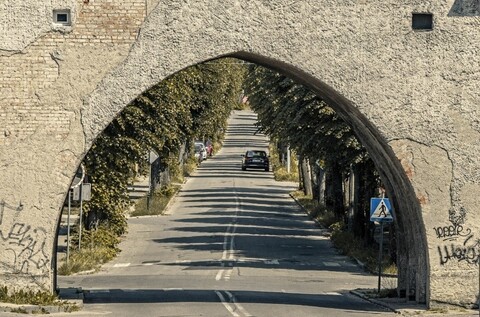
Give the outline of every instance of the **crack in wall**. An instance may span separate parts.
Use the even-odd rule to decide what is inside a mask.
[[[58,62],[65,60],[62,57],[60,52],[58,51],[53,51],[55,52],[51,52],[50,55],[52,59],[57,65],[58,73],[57,71],[59,77],[60,75],[60,63]]]
[[[457,196],[456,191],[454,188],[455,180],[455,165],[453,160],[448,150],[441,146],[434,144],[430,144],[409,138],[392,138],[388,140],[388,144],[393,141],[406,141],[420,145],[430,148],[437,148],[444,151],[446,155],[445,155],[449,162],[451,166],[450,184],[449,188],[450,196],[450,201],[452,207],[456,205],[455,200],[456,202],[455,196]],[[413,158],[411,164],[415,167],[413,162],[415,159],[415,155],[412,150],[411,154]]]

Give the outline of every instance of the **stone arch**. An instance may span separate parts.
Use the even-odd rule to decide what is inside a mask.
[[[102,7],[101,1],[82,3],[72,0],[63,2],[71,5],[72,13],[83,12],[68,31],[51,29],[51,11],[58,2],[46,6],[31,0],[26,0],[31,8],[42,6],[43,13],[34,14],[34,23],[24,27],[11,19],[0,26],[21,32],[3,32],[4,43],[0,51],[2,97],[0,104],[0,121],[4,130],[0,135],[0,180],[5,184],[0,199],[4,207],[9,206],[0,228],[3,235],[9,235],[21,225],[53,232],[70,178],[94,139],[125,106],[143,91],[183,68],[214,58],[229,56],[247,59],[281,70],[313,89],[335,107],[338,113],[351,124],[376,160],[397,213],[406,216],[398,223],[405,242],[399,251],[407,255],[400,266],[410,268],[402,273],[405,291],[414,289],[418,300],[450,302],[471,304],[477,301],[478,287],[475,276],[478,270],[464,254],[455,254],[469,241],[468,248],[478,255],[477,244],[479,224],[477,210],[480,185],[478,178],[480,143],[478,77],[480,66],[474,58],[480,49],[478,8],[452,0],[400,3],[395,0],[386,0],[382,2],[309,0],[299,1],[231,0],[219,1],[137,0],[119,1],[114,9]],[[14,256],[3,253],[2,281],[15,280],[22,287],[51,287],[51,271],[45,272],[31,265],[28,274],[18,275],[10,268],[15,262]],[[434,29],[421,31],[412,30],[412,15],[415,11],[432,13]],[[474,239],[466,240],[461,235],[446,238],[435,231],[456,224],[469,229]],[[114,13],[120,17],[115,34],[109,31]],[[53,249],[53,236],[48,236],[40,251]],[[2,8],[23,10],[22,17],[30,14],[21,7],[7,3]],[[103,28],[95,24],[106,10],[111,14],[103,14]],[[23,34],[22,41],[14,40],[15,34]],[[26,65],[25,74],[15,71]],[[467,210],[468,217],[460,217],[463,210]]]
[[[376,165],[396,213],[396,221],[398,236],[398,259],[400,268],[399,277],[399,290],[402,296],[415,296],[417,301],[424,302],[428,300],[428,280],[429,274],[427,241],[420,206],[414,190],[400,162],[389,144],[378,130],[359,110],[354,104],[340,93],[319,79],[299,68],[273,58],[254,53],[241,51],[213,56],[197,63],[224,57],[231,57],[261,65],[280,72],[311,89],[322,98],[347,122],[352,126],[361,142],[367,149]],[[123,108],[120,104],[112,103],[111,116],[101,123],[102,128],[112,121],[117,113]],[[142,85],[129,86],[136,91],[130,99],[134,98],[144,90]],[[107,96],[105,96],[95,96],[101,100]],[[95,126],[90,123],[83,126]],[[150,65],[143,65],[146,69]],[[97,136],[92,135],[92,140]]]
[[[362,144],[367,149],[379,172],[388,194],[392,202],[395,213],[395,222],[398,234],[397,242],[399,262],[399,277],[398,290],[401,296],[415,296],[415,301],[424,302],[428,301],[429,266],[428,261],[428,249],[424,223],[422,217],[420,205],[410,181],[392,148],[374,125],[357,109],[353,103],[334,89],[318,79],[297,68],[266,57],[244,52],[231,53],[231,56],[255,63],[278,71],[285,74],[296,81],[308,87],[324,100],[347,122],[351,125]]]

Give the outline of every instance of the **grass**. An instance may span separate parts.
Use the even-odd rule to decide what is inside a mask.
[[[49,292],[43,291],[22,290],[16,291],[15,290],[11,291],[8,290],[7,286],[2,286],[4,287],[0,287],[0,302],[10,303],[20,305],[32,305],[55,306],[62,307],[64,312],[71,312],[79,310],[79,308],[76,304],[68,303],[67,301],[63,301],[59,300],[57,296]],[[19,313],[28,313],[26,309],[21,307],[16,308],[12,308],[10,312]],[[38,313],[45,314],[49,312],[43,307],[38,307],[37,310],[32,311],[32,313]]]
[[[292,152],[291,159],[291,167],[290,174],[287,170],[287,167],[282,165],[277,149],[271,142],[269,148],[270,160],[270,164],[273,170],[274,178],[277,181],[282,181],[297,182],[299,179],[298,169],[298,165],[295,158],[295,156]]]
[[[103,264],[113,259],[118,253],[120,251],[117,247],[120,240],[114,233],[106,228],[100,226],[97,230],[82,230],[82,248],[78,250],[78,235],[75,235],[73,246],[70,253],[68,264],[68,266],[65,260],[58,269],[58,274],[63,275],[69,275],[80,272],[96,270]]]
[[[70,253],[68,264],[65,262],[62,263],[58,270],[58,275],[69,275],[81,272],[96,270],[103,264],[113,259],[117,253],[116,250],[112,250],[112,248],[103,246],[98,246],[93,249],[86,247],[79,251],[75,250]]]
[[[323,205],[319,204],[316,200],[313,200],[311,196],[304,195],[303,191],[299,190],[298,191],[292,192],[291,195],[307,210],[309,215],[323,226],[326,228],[328,228],[337,221],[335,217],[334,213],[326,209]]]
[[[141,198],[135,205],[135,210],[130,215],[134,217],[138,216],[153,215],[161,215],[165,210],[165,208],[174,195],[175,195],[181,187],[178,185],[169,185],[158,190],[153,193],[150,198],[146,197]],[[147,202],[149,200],[148,205],[147,207]]]
[[[344,254],[357,259],[363,263],[364,263],[369,272],[378,273],[378,246],[365,246],[362,240],[357,238],[350,232],[342,230],[343,224],[337,223],[329,227],[333,228],[331,238],[336,248],[340,250]],[[397,270],[395,265],[387,255],[385,255],[382,260],[382,274],[396,274]]]

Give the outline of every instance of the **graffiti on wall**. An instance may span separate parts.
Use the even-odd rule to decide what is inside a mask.
[[[452,208],[449,212],[449,220],[451,224],[446,226],[440,227],[435,227],[434,229],[438,239],[442,239],[445,241],[451,241],[456,240],[460,237],[469,237],[471,234],[471,229],[464,229],[463,225],[464,225],[466,218],[466,211],[462,206],[457,214]]]
[[[41,227],[33,227],[29,224],[18,221],[17,220],[25,208],[21,202],[16,206],[11,205],[2,200],[0,202],[0,249],[6,254],[0,260],[0,265],[13,273],[43,273],[48,271],[49,258],[46,252],[47,231]]]
[[[467,212],[464,207],[460,207],[459,211],[452,209],[449,210],[449,220],[450,224],[445,226],[435,227],[432,229],[435,231],[436,237],[444,242],[451,242],[437,246],[440,260],[440,265],[444,265],[452,261],[463,262],[474,265],[480,265],[480,239],[475,238],[470,228],[465,228],[465,223],[467,216]]]

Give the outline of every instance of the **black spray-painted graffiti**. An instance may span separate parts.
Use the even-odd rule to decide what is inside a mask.
[[[25,223],[15,221],[24,207],[21,202],[16,208],[2,200],[0,203],[0,250],[4,250],[5,254],[0,260],[0,265],[15,273],[31,273],[33,270],[36,273],[43,273],[48,271],[49,258],[45,250],[47,233],[45,229],[41,227],[32,228],[31,226]],[[6,210],[13,210],[13,213],[6,217]]]
[[[462,262],[475,265],[480,265],[480,239],[475,239],[471,229],[467,228],[464,228],[467,213],[464,207],[460,207],[459,213],[452,209],[449,212],[449,220],[451,225],[433,228],[438,239],[442,239],[444,241],[452,241],[451,245],[445,245],[437,247],[440,258],[440,265],[444,265],[451,261]],[[459,239],[463,239],[463,243],[453,243],[453,241],[458,241]]]
[[[480,239],[471,242],[473,235],[464,241],[463,246],[455,246],[453,243],[449,246],[444,246],[442,251],[442,247],[438,246],[438,250],[440,257],[440,264],[444,265],[450,261],[454,260],[460,262],[464,261],[469,264],[479,265],[480,257]]]
[[[466,219],[466,211],[462,206],[458,214],[453,210],[449,210],[449,220],[451,223],[451,225],[441,227],[437,227],[433,228],[435,231],[438,239],[444,239],[442,240],[447,241],[457,240],[458,237],[467,237],[471,235],[471,229],[464,229],[463,225]]]

